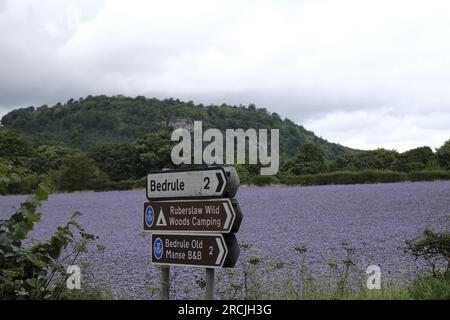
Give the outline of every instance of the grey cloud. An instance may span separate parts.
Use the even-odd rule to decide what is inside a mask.
[[[450,44],[445,41],[450,24],[450,4],[445,1],[379,1],[343,0],[338,2],[326,1],[180,1],[74,1],[24,1],[0,0],[0,28],[11,32],[0,32],[0,115],[14,107],[55,103],[92,94],[115,94],[175,97],[200,103],[257,104],[303,125],[329,140],[362,148],[388,146],[403,149],[419,144],[440,145],[450,134],[450,127],[442,120],[450,117],[450,66],[448,62]]]

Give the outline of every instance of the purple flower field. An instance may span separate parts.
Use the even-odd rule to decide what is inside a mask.
[[[287,274],[296,272],[300,255],[293,248],[303,243],[308,247],[304,261],[313,274],[326,275],[328,271],[327,260],[331,257],[342,259],[344,253],[339,243],[347,239],[356,250],[354,259],[359,274],[364,277],[366,268],[373,264],[380,265],[383,281],[401,281],[415,275],[421,266],[404,251],[404,241],[418,235],[426,227],[439,228],[450,214],[450,182],[428,182],[362,185],[301,187],[255,188],[241,188],[237,195],[244,217],[237,239],[253,245],[249,251],[240,251],[243,262],[251,254],[260,254],[262,264],[284,262],[285,266],[270,273],[271,281],[277,281]],[[80,211],[83,215],[79,220],[87,232],[100,236],[98,243],[106,246],[106,251],[85,257],[91,265],[94,284],[110,289],[116,294],[123,293],[126,297],[140,299],[157,298],[151,291],[159,286],[159,270],[152,265],[150,260],[150,236],[142,233],[142,209],[145,198],[145,190],[94,193],[90,192],[51,195],[49,201],[42,206],[43,221],[38,224],[32,236],[37,239],[47,239],[58,225],[63,225],[73,211]],[[205,274],[203,269],[178,267],[172,269],[172,298],[201,298],[201,292],[195,280]],[[225,292],[230,283],[241,280],[241,265],[238,261],[237,268],[230,270],[217,270],[218,295]],[[0,218],[7,218],[26,196],[7,196],[0,198]]]

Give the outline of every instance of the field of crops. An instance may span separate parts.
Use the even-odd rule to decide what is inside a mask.
[[[427,183],[404,183],[361,185],[273,188],[241,188],[237,194],[244,216],[240,231],[237,235],[238,240],[253,245],[250,249],[241,251],[241,261],[234,270],[218,270],[217,293],[219,297],[240,296],[237,292],[242,291],[243,271],[250,256],[259,256],[260,260],[257,271],[264,290],[282,293],[286,279],[297,275],[300,256],[295,247],[304,244],[308,248],[303,258],[308,270],[316,276],[324,279],[339,271],[330,269],[330,258],[339,261],[345,254],[340,242],[348,241],[354,249],[352,259],[356,264],[354,272],[356,284],[364,279],[366,267],[373,264],[380,266],[384,282],[402,282],[415,275],[422,266],[406,253],[404,241],[416,236],[426,227],[439,228],[450,214],[450,182],[431,182]],[[55,194],[42,207],[44,218],[33,233],[33,237],[40,239],[48,238],[57,225],[63,225],[73,211],[81,211],[83,215],[79,220],[86,230],[100,237],[98,243],[107,246],[103,252],[88,255],[82,258],[89,263],[91,276],[86,272],[85,279],[129,298],[156,298],[156,290],[159,286],[159,270],[150,263],[150,237],[142,233],[142,209],[145,198],[145,190],[116,192]],[[200,298],[204,270],[192,268],[172,268],[172,298]],[[0,197],[0,219],[9,216],[25,197],[21,196]]]

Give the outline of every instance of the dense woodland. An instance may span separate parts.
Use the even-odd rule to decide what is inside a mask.
[[[287,119],[281,119],[279,115],[253,105],[245,106],[215,105],[205,106],[173,99],[159,100],[154,98],[113,96],[89,96],[85,99],[73,100],[50,107],[46,106],[22,108],[11,111],[1,119],[0,138],[0,163],[18,170],[26,179],[18,186],[10,185],[10,193],[29,193],[41,180],[48,180],[58,191],[127,189],[144,186],[146,172],[171,166],[170,153],[174,143],[170,141],[171,130],[180,127],[191,128],[194,120],[203,120],[203,128],[233,129],[242,128],[268,129],[275,128],[280,129],[280,172],[274,177],[259,176],[259,165],[236,165],[243,183],[264,184],[274,183],[311,184],[384,182],[414,180],[450,179],[450,140],[436,150],[424,146],[401,153],[394,150],[381,149],[370,151],[355,150],[337,144],[331,143]]]

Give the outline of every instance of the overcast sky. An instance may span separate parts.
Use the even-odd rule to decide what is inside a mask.
[[[160,98],[173,97],[205,104],[214,103],[257,104],[301,124],[330,141],[356,148],[367,149],[382,147],[401,151],[424,145],[438,147],[450,137],[450,1],[319,0],[191,1],[142,1],[0,0],[0,116],[19,106],[53,104],[89,95],[104,94],[142,95]]]

